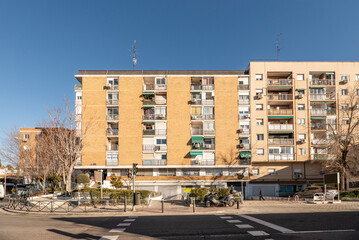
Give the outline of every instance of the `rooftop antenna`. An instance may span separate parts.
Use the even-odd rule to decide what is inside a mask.
[[[279,53],[281,49],[279,47],[279,37],[283,34],[279,33],[281,34],[277,34],[277,39],[275,44],[276,46],[277,57],[277,61],[279,61]]]
[[[134,71],[137,63],[136,54],[136,47],[135,43],[136,45],[136,40],[134,40],[133,45],[132,59],[133,63],[133,69]]]

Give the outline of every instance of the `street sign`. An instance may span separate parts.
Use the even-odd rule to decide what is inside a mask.
[[[339,184],[340,182],[339,173],[334,173],[332,174],[325,174],[324,177],[324,184]]]
[[[95,182],[101,182],[102,176],[102,172],[98,171],[94,171],[94,178]]]

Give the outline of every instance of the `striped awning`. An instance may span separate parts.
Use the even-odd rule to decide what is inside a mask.
[[[240,158],[251,158],[251,152],[240,152]]]

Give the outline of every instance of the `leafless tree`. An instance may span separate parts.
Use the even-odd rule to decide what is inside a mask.
[[[17,169],[20,163],[20,143],[21,145],[20,134],[19,130],[15,125],[13,128],[9,130],[4,132],[5,137],[2,140],[0,150],[0,156],[4,162],[3,161],[3,165],[11,164],[12,165]]]
[[[359,149],[359,141],[358,137],[359,131],[359,97],[356,92],[357,88],[353,87],[348,90],[348,95],[343,97],[340,108],[338,111],[339,117],[338,128],[332,125],[327,125],[330,131],[328,139],[328,156],[324,162],[327,170],[333,172],[339,172],[341,176],[341,188],[345,190],[345,179],[350,178],[353,169],[356,169],[359,163],[358,151]]]

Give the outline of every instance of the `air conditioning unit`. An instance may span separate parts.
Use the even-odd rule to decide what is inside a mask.
[[[257,100],[258,99],[262,99],[263,97],[264,96],[260,93],[256,93]]]
[[[191,104],[195,104],[196,103],[196,99],[191,99],[190,102]]]
[[[243,129],[239,129],[235,132],[237,132],[237,134],[243,133],[244,132]]]
[[[102,88],[105,90],[111,89],[110,88],[110,86],[108,85],[106,85]]]
[[[244,148],[244,144],[242,143],[237,145],[237,149],[242,148]]]
[[[348,82],[348,80],[343,80],[339,83],[343,84],[347,84]]]
[[[295,178],[302,178],[303,177],[302,173],[295,172],[294,174]]]
[[[298,94],[297,98],[300,99],[302,99],[304,96],[304,94]]]

